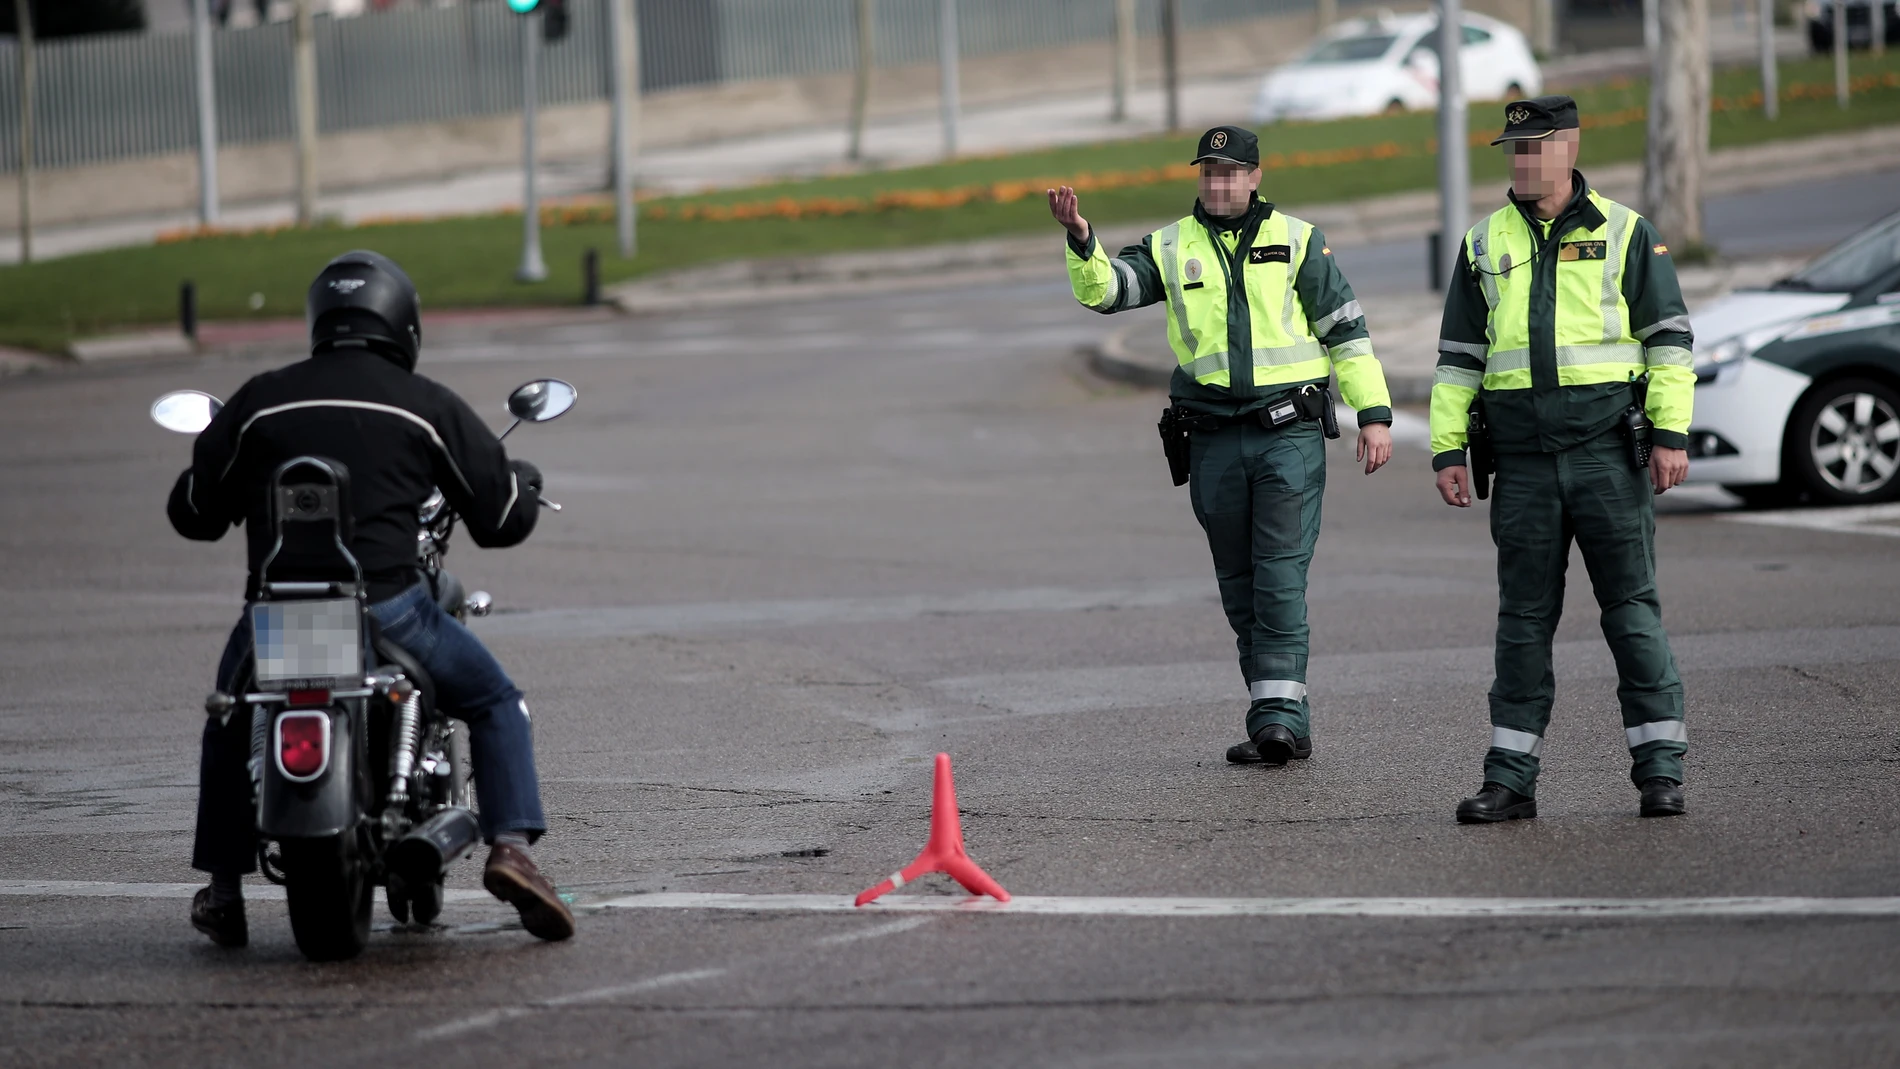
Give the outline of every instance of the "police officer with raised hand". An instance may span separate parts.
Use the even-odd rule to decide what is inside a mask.
[[[1431,438],[1438,489],[1448,505],[1467,508],[1495,473],[1489,525],[1498,551],[1499,606],[1490,712],[1493,727],[1481,791],[1456,807],[1460,823],[1483,823],[1533,817],[1543,737],[1555,695],[1551,645],[1563,604],[1565,572],[1573,539],[1580,548],[1601,610],[1601,626],[1619,671],[1618,695],[1643,817],[1683,813],[1682,761],[1686,748],[1683,690],[1662,623],[1654,566],[1654,496],[1680,483],[1688,471],[1686,448],[1694,385],[1690,324],[1667,247],[1647,220],[1592,190],[1575,166],[1580,136],[1576,103],[1567,96],[1548,96],[1508,103],[1502,143],[1512,163],[1510,202],[1467,232],[1448,293],[1430,409]]]
[[[1069,231],[1067,263],[1076,300],[1097,312],[1115,313],[1166,301],[1168,339],[1177,359],[1161,429],[1177,484],[1188,481],[1194,513],[1206,532],[1251,700],[1245,722],[1248,740],[1227,750],[1228,761],[1277,765],[1311,755],[1306,675],[1309,643],[1305,596],[1308,568],[1320,528],[1326,437],[1338,437],[1327,380],[1336,372],[1344,401],[1358,412],[1357,455],[1369,475],[1391,458],[1390,397],[1359,306],[1320,231],[1256,196],[1261,179],[1257,138],[1245,129],[1222,125],[1203,134],[1192,162],[1200,167],[1199,196],[1191,214],[1109,257],[1099,244],[1070,187],[1047,190],[1052,215]]]

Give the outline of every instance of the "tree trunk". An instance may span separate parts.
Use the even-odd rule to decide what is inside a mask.
[[[1658,48],[1653,52],[1642,210],[1678,253],[1692,253],[1703,245],[1702,206],[1702,173],[1708,149],[1710,92],[1708,0],[1666,0],[1658,5]]]

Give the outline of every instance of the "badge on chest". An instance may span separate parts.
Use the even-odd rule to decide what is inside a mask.
[[[1249,249],[1248,264],[1276,263],[1290,263],[1290,245],[1267,245]]]
[[[1565,242],[1560,243],[1558,257],[1560,262],[1584,260],[1605,260],[1607,253],[1607,242],[1602,240]]]

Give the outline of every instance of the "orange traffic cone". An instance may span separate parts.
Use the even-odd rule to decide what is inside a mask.
[[[935,758],[934,789],[930,833],[924,848],[911,864],[856,897],[855,906],[862,906],[927,874],[940,873],[949,875],[973,895],[988,895],[1002,902],[1009,902],[1010,895],[966,855],[948,753],[939,753]]]

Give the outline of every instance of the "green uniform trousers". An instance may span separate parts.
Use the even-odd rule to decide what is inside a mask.
[[[1325,440],[1317,422],[1300,421],[1274,431],[1248,420],[1214,431],[1192,433],[1190,492],[1194,511],[1209,540],[1224,608],[1237,639],[1239,662],[1252,698],[1245,725],[1249,736],[1270,724],[1283,724],[1298,738],[1310,737],[1306,679],[1309,634],[1305,601],[1308,569],[1320,528],[1325,475]]]
[[[1682,758],[1686,750],[1683,689],[1662,623],[1654,566],[1654,503],[1648,470],[1632,469],[1623,437],[1614,432],[1560,452],[1499,454],[1489,522],[1498,553],[1499,610],[1495,655],[1496,679],[1489,696],[1493,738],[1485,760],[1485,779],[1533,796],[1541,749],[1554,698],[1552,643],[1563,605],[1566,569],[1573,539],[1579,546],[1601,610],[1601,628],[1617,666],[1619,699],[1636,784],[1656,775],[1682,781]]]

